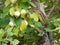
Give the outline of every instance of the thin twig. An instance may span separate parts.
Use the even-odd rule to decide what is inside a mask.
[[[49,12],[47,16],[49,18],[55,7],[55,5],[53,5]]]

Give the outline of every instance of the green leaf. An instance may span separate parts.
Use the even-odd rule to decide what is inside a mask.
[[[22,0],[22,2],[27,2],[29,0]]]
[[[34,26],[35,24],[35,27],[42,27],[42,26],[41,22],[35,22]]]
[[[16,26],[13,30],[13,34],[18,37],[19,31],[19,26]]]
[[[12,45],[17,45],[19,42],[19,40],[15,39],[12,41]]]
[[[19,19],[15,19],[16,26],[20,25],[20,24],[22,20],[21,18],[17,18]]]
[[[45,28],[44,29],[48,32],[52,32],[52,29],[49,27]]]
[[[3,9],[3,13],[6,15],[8,15],[9,11],[9,7],[4,7]]]
[[[1,40],[4,35],[4,30],[2,29],[0,29],[0,42]]]
[[[43,33],[40,32],[38,35],[39,36],[43,36]]]
[[[1,44],[4,45],[8,45],[5,43]]]
[[[60,23],[58,22],[54,22],[54,26],[57,26],[55,27],[60,26]]]
[[[0,18],[4,18],[8,15],[9,11],[9,7],[4,7],[2,11],[4,12],[2,14],[1,12]]]
[[[25,3],[20,4],[20,7],[27,10],[29,5],[27,2]]]
[[[38,14],[36,13],[32,13],[34,14],[30,14],[30,18],[34,19],[36,21],[40,20],[38,18]]]
[[[29,18],[27,20],[29,24],[33,24],[34,23],[33,19]]]
[[[13,6],[12,9],[11,7],[9,11],[11,16],[13,16],[15,12],[15,8]]]
[[[0,27],[5,28],[3,27],[7,27],[6,26],[9,22],[9,20],[6,16],[4,19],[3,17],[0,21]]]
[[[31,6],[36,7],[36,6],[33,2],[29,2],[28,0],[28,2]]]
[[[5,6],[7,6],[11,3],[10,0],[6,0],[5,2]]]
[[[7,34],[7,36],[13,36],[13,35],[12,31],[13,27],[9,27],[6,32]]]

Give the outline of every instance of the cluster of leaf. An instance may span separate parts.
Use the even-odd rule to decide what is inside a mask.
[[[35,7],[35,5],[30,1],[32,0],[8,0],[4,1],[3,6],[1,6],[0,13],[0,45],[38,45],[38,41],[40,36],[44,36],[43,35],[42,31],[37,28],[42,27],[42,25],[40,21],[38,20],[40,20],[39,15],[41,15],[37,12],[33,12],[31,9],[31,7]]]
[[[56,6],[54,12],[51,14],[50,19],[47,20],[46,23],[48,26],[44,27],[46,26],[43,26],[43,25],[40,21],[42,18],[38,12],[34,12],[31,8],[33,7],[37,7],[32,3],[32,0],[2,0],[3,4],[3,6],[0,5],[0,45],[39,45],[39,42],[38,41],[41,36],[43,36],[43,33],[40,28],[44,28],[42,29],[45,30],[49,32],[54,31],[53,36],[55,37],[54,39],[54,41],[56,37],[57,41],[58,40],[60,39],[59,37],[60,37],[59,35],[57,37],[57,33],[55,36],[54,32],[55,34],[55,30],[60,30],[59,26],[60,28],[60,24],[59,19],[60,21],[59,17],[60,19],[59,14],[60,14],[59,11],[59,7],[60,5],[59,4],[54,1],[56,0],[51,1],[53,0],[50,1],[46,0],[37,0],[43,2],[45,5],[46,12],[47,14],[49,10],[52,6],[52,4],[55,4]],[[58,35],[59,34],[60,33],[59,31]]]
[[[48,25],[45,29],[46,31],[51,32],[52,29],[53,36],[53,40],[52,45],[60,45],[60,1],[58,0],[59,1],[55,0],[37,0],[44,3],[45,5],[45,10],[48,15],[48,13],[49,11],[52,6],[55,5],[55,10],[54,8],[53,14],[52,12],[49,18],[46,23],[48,23]]]
[[[48,30],[51,28],[53,29],[51,29],[53,34],[53,38],[54,42],[53,40],[54,44],[53,42],[52,45],[60,45],[60,12],[59,14],[60,10],[60,1],[52,0],[49,2],[47,2],[47,0],[46,1],[45,5],[46,4],[48,7],[46,9],[46,13],[48,13],[50,7],[51,9],[52,5],[55,5],[55,8],[53,12],[47,22],[51,24],[48,25],[51,25],[47,27],[49,27]]]

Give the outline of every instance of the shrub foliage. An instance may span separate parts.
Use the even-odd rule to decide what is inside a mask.
[[[53,43],[54,41],[53,45],[60,45],[59,41],[60,43],[60,35],[59,37],[60,31],[60,12],[59,14],[60,10],[60,2],[55,0],[38,0],[36,1],[40,2],[44,4],[45,13],[46,11],[47,14],[51,12],[48,11],[52,10],[50,8],[54,5],[55,6],[53,11],[50,15],[47,21],[46,19],[44,22],[46,25],[45,25],[40,21],[43,21],[42,18],[41,14],[36,10],[34,9],[31,8],[33,7],[34,8],[37,6],[31,1],[33,0],[0,0],[0,45],[39,45],[40,43],[38,40],[43,37],[44,33],[43,30],[44,32],[44,30],[48,32],[52,32],[53,34],[53,39],[54,37],[53,41],[54,39]],[[33,11],[34,10],[36,11]],[[42,41],[43,43],[43,40]]]

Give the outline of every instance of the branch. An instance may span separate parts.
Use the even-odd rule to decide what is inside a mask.
[[[45,37],[45,43],[42,45],[51,45],[47,32],[45,32],[46,37],[45,35],[44,39]]]
[[[53,5],[49,12],[47,16],[49,18],[55,7],[55,5]]]
[[[44,7],[43,3],[36,2],[35,0],[34,0],[34,4],[35,2],[36,7],[39,11],[40,12],[43,19],[46,20],[48,19],[44,9]],[[44,38],[46,39],[44,41],[46,42],[41,45],[51,45],[47,32],[45,32],[45,33],[46,36]]]

